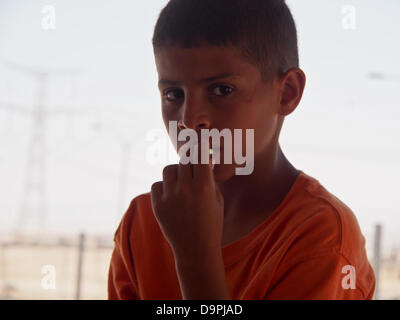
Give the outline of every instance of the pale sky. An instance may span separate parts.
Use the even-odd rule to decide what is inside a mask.
[[[7,232],[15,223],[21,209],[27,166],[32,119],[26,114],[2,108],[5,104],[32,107],[37,83],[30,77],[7,67],[4,62],[49,69],[80,70],[73,76],[53,76],[47,87],[46,109],[50,110],[65,109],[80,110],[72,114],[48,115],[46,122],[46,178],[45,182],[46,224],[49,230],[62,233],[79,231],[113,233],[124,211],[135,196],[149,191],[152,183],[161,179],[162,168],[169,162],[153,164],[146,160],[150,136],[164,129],[161,118],[157,78],[151,44],[153,29],[159,12],[167,1],[146,1],[60,0],[56,1],[0,0],[0,232]],[[400,219],[397,205],[400,155],[399,103],[396,94],[400,88],[399,2],[395,0],[378,1],[366,0],[287,0],[297,23],[301,66],[308,78],[303,99],[296,111],[286,119],[280,139],[283,150],[294,166],[312,176],[353,210],[367,239],[367,245],[371,246],[374,224],[382,223],[385,247],[400,246]],[[126,141],[132,145],[126,173],[127,187],[121,202],[119,189],[122,147]],[[56,30],[42,30],[42,7],[50,4],[56,9]],[[343,6],[355,7],[355,30],[343,28]],[[380,72],[388,75],[386,80],[372,80],[367,77],[368,72]]]

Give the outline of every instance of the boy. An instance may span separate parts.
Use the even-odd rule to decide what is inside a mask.
[[[295,110],[301,99],[305,83],[305,75],[299,67],[296,28],[291,13],[283,0],[171,0],[162,11],[155,27],[153,44],[162,101],[162,114],[166,127],[176,121],[179,131],[191,129],[198,133],[203,129],[254,129],[253,154],[254,168],[251,174],[245,175],[236,174],[239,164],[235,161],[226,163],[221,151],[230,147],[225,139],[219,144],[222,163],[181,163],[164,168],[162,181],[153,184],[150,192],[134,198],[115,233],[115,245],[109,270],[108,299],[372,299],[375,287],[375,276],[366,256],[365,241],[353,212],[312,177],[294,167],[283,154],[278,139],[284,118]],[[173,141],[181,156],[182,141]],[[205,150],[198,142],[199,150]]]

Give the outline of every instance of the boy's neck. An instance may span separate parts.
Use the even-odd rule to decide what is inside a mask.
[[[247,215],[254,212],[254,214],[266,213],[272,213],[280,204],[290,189],[299,174],[299,172],[285,157],[278,143],[274,153],[269,152],[256,158],[254,162],[254,170],[252,174],[247,176],[235,176],[225,182],[219,184],[220,190],[224,197],[225,213],[224,220],[236,220],[245,214]]]

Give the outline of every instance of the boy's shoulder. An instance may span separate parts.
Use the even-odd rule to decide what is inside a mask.
[[[313,263],[317,266],[324,261],[330,261],[338,264],[342,267],[352,267],[358,273],[357,283],[366,296],[370,293],[374,278],[373,272],[368,260],[366,249],[366,242],[354,212],[345,203],[326,188],[316,179],[302,172],[297,183],[297,188],[287,206],[289,210],[282,215],[274,229],[279,230],[281,237],[279,246],[284,247],[280,264],[281,270],[290,270],[293,266],[308,262]]]
[[[138,235],[138,229],[149,231],[149,228],[156,228],[158,227],[152,213],[151,200],[151,192],[140,194],[132,199],[127,209],[124,213],[118,226],[114,234],[114,241],[122,241],[127,238],[131,238],[131,235]]]
[[[308,257],[326,254],[328,252],[334,252],[342,256],[351,263],[364,262],[365,254],[365,240],[356,217],[352,209],[326,188],[315,178],[301,171],[291,199],[287,203],[287,210],[282,214],[282,218],[279,222],[283,226],[280,230],[285,229],[292,251],[296,252],[303,257],[308,256]]]

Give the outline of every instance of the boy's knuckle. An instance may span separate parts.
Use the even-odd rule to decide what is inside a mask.
[[[163,172],[164,173],[166,173],[176,170],[177,166],[178,165],[168,165],[164,167]]]
[[[156,192],[158,192],[162,186],[162,182],[159,181],[154,183],[151,186],[151,192],[153,196]]]

